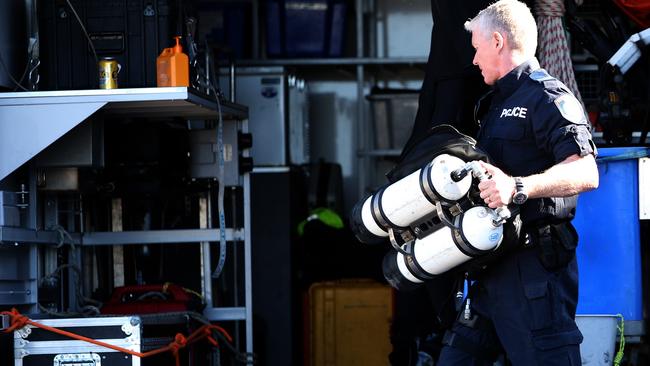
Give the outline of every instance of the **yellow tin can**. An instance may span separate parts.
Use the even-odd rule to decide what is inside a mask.
[[[114,58],[110,57],[101,58],[98,65],[99,73],[99,89],[118,89],[118,75],[121,70],[121,65]]]

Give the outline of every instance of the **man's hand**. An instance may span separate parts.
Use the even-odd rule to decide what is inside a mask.
[[[482,161],[478,161],[491,178],[483,181],[479,183],[478,187],[480,190],[480,196],[490,208],[496,208],[507,205],[511,202],[515,189],[515,183],[514,178],[506,174],[498,168]]]

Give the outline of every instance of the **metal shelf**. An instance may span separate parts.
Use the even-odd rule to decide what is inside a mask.
[[[252,59],[235,61],[235,66],[332,66],[383,65],[413,65],[426,64],[427,59],[422,57],[409,57],[387,58],[352,57],[350,58],[310,58],[274,59],[254,60]]]
[[[361,151],[359,152],[359,156],[373,157],[398,157],[402,154],[400,149],[378,149],[376,150],[369,150]]]
[[[207,318],[212,321],[219,321],[242,320],[246,320],[247,316],[246,313],[247,309],[244,307],[220,307],[218,308],[208,308],[204,310],[203,315]]]
[[[85,246],[108,245],[151,244],[189,243],[212,242],[218,242],[220,234],[220,229],[179,229],[177,230],[124,231],[122,232],[87,232],[82,234],[72,233],[71,237],[75,244]],[[59,234],[55,231],[39,231],[21,228],[4,227],[0,226],[0,242],[6,242],[10,243],[15,242],[22,243],[45,244],[57,243]],[[226,241],[244,241],[245,235],[244,229],[226,229]]]
[[[83,90],[49,91],[0,93],[0,110],[10,106],[23,106],[58,105],[63,106],[71,104],[101,103],[108,114],[123,115],[123,114],[154,117],[158,116],[190,118],[218,118],[218,111],[217,103],[213,96],[209,96],[187,87],[166,87],[162,88],[99,89]],[[221,105],[222,114],[226,117],[242,119],[247,118],[248,111],[247,107],[228,102],[222,100]]]
[[[173,87],[169,88],[144,88],[99,90],[82,90],[6,93],[0,93],[0,181],[73,128],[101,109],[110,115],[127,115],[131,117],[163,117],[170,118],[177,117],[189,119],[216,119],[219,115],[219,107],[215,99],[186,87]],[[247,107],[223,101],[220,108],[223,118],[241,120],[249,118]]]
[[[115,245],[138,244],[186,243],[215,242],[219,241],[220,229],[184,229],[182,230],[162,230],[140,231],[110,232],[97,232],[85,233],[79,237],[80,244],[92,246],[93,245]],[[235,230],[231,229],[226,229],[226,241],[244,241],[244,229]]]
[[[309,58],[297,59],[276,59],[254,60],[237,60],[234,64],[235,69],[253,67],[284,67],[300,73],[301,77],[311,80],[346,80],[357,79],[358,70],[369,75],[391,78],[396,74],[413,74],[420,78],[427,60],[423,58],[405,57],[403,58],[321,58],[313,59]],[[227,66],[225,63],[220,66]]]

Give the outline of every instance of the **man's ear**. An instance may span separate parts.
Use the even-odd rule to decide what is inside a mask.
[[[502,33],[494,31],[496,32],[493,32],[492,37],[495,43],[494,43],[497,50],[501,50],[506,45],[504,44],[505,38],[500,34]]]

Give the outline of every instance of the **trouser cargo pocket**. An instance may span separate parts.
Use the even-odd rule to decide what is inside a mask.
[[[549,294],[548,283],[546,280],[541,282],[529,283],[524,286],[524,291],[528,304],[530,324],[530,330],[535,331],[550,328],[553,322],[552,311],[553,308]]]
[[[583,336],[577,328],[573,330],[562,332],[555,332],[551,334],[533,335],[533,343],[536,348],[538,354],[537,358],[539,365],[566,365],[577,366],[581,365],[579,346],[582,342]]]

